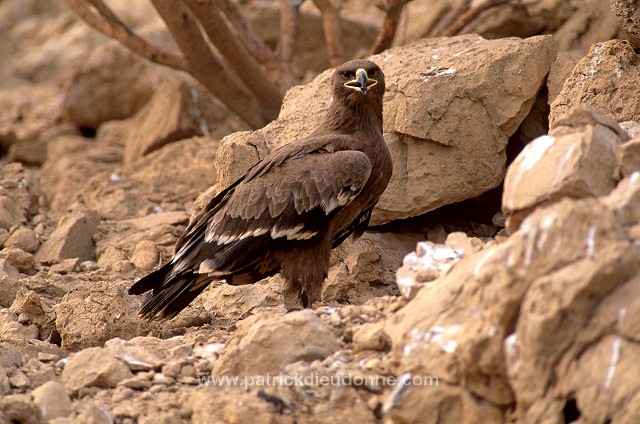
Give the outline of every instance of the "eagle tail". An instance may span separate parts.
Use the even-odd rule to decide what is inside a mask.
[[[146,298],[139,312],[142,317],[148,320],[159,319],[170,319],[174,317],[193,301],[207,286],[211,280],[204,278],[200,275],[192,272],[177,274],[172,274],[173,267],[171,263],[167,263],[163,267],[144,277],[135,283],[129,290],[129,294],[138,295],[153,290]]]

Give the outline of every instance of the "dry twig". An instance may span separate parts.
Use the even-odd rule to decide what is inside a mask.
[[[179,70],[187,71],[188,65],[184,57],[164,50],[151,44],[146,40],[137,35],[134,31],[125,24],[100,0],[89,0],[89,2],[82,0],[66,0],[70,8],[84,21],[89,25],[105,35],[118,41],[133,52],[153,62]]]
[[[512,0],[486,0],[485,2],[473,8],[467,10],[461,14],[448,26],[441,32],[441,35],[446,36],[453,36],[461,33],[463,29],[485,11],[500,5],[507,3]]]
[[[383,7],[386,13],[384,21],[378,33],[375,41],[370,51],[370,54],[377,54],[391,47],[394,39],[403,9],[406,4],[409,0],[387,0],[386,4]]]
[[[336,67],[345,62],[346,58],[342,41],[341,29],[340,24],[339,11],[334,5],[331,0],[313,0],[315,5],[320,11],[322,15],[323,28],[330,59],[331,66]]]
[[[296,49],[299,30],[299,9],[300,3],[294,0],[280,0],[280,33],[279,54],[282,60],[289,64],[292,63],[293,57]]]

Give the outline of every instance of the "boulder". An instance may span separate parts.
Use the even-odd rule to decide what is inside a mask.
[[[9,264],[20,272],[24,274],[32,275],[36,273],[36,261],[33,255],[19,248],[9,247],[0,250],[0,260],[6,260]]]
[[[71,401],[69,397],[65,392],[64,386],[59,381],[50,381],[33,390],[32,395],[34,399],[34,403],[39,407],[42,412],[43,418],[48,421],[56,418],[65,417],[69,415],[71,411]]]
[[[628,176],[635,172],[640,171],[640,137],[636,137],[617,146],[616,155],[617,162],[622,176]]]
[[[587,105],[580,105],[558,120],[548,135],[540,137],[528,144],[509,167],[505,180],[503,196],[503,212],[511,217],[508,222],[509,231],[514,231],[528,212],[538,205],[565,197],[575,197],[600,196],[608,194],[615,186],[616,159],[615,154],[617,146],[629,137],[612,118],[604,115]]]
[[[38,236],[35,231],[27,227],[21,226],[16,229],[12,232],[7,240],[4,244],[5,247],[13,247],[21,249],[29,253],[33,253],[37,250],[40,245],[40,241]]]
[[[116,386],[120,381],[133,376],[133,375],[127,366],[110,354],[107,350],[97,347],[85,349],[71,356],[68,360],[62,373],[62,383],[67,391],[71,394],[75,394],[81,389],[87,387],[94,387],[111,388]]]
[[[87,209],[84,210],[80,209],[75,211],[71,214],[63,217],[55,230],[42,245],[36,254],[37,260],[44,263],[53,263],[64,259],[73,258],[80,258],[81,261],[95,259],[95,249],[93,237],[96,231],[99,220],[98,215],[93,210]]]
[[[626,335],[635,330],[640,309],[628,301],[640,287],[636,269],[640,259],[640,245],[629,239],[628,230],[634,221],[617,218],[632,215],[640,208],[639,184],[630,177],[607,197],[577,199],[565,198],[547,206],[539,207],[525,219],[519,230],[505,241],[462,259],[446,275],[422,287],[414,298],[401,310],[387,319],[383,330],[391,337],[397,372],[405,373],[409,382],[416,377],[437,377],[438,390],[418,385],[408,385],[398,397],[391,393],[385,405],[385,414],[391,421],[424,422],[426,417],[445,416],[454,412],[445,405],[457,404],[457,422],[472,422],[479,417],[491,417],[482,422],[502,422],[515,408],[516,414],[510,418],[519,422],[556,422],[566,405],[572,404],[587,421],[597,422],[612,416],[628,417],[632,409],[626,401],[637,394],[637,384],[630,374],[617,372],[615,367],[627,365],[639,346]]]
[[[158,86],[148,103],[130,120],[126,136],[124,158],[125,164],[130,164],[144,156],[168,143],[198,135],[219,138],[229,133],[248,128],[241,120],[230,113],[226,107],[206,93],[195,87],[181,80],[173,78],[165,78]]]
[[[299,356],[310,355],[316,353],[323,358],[334,352],[340,348],[340,343],[329,326],[312,311],[304,310],[273,317],[263,313],[258,313],[237,323],[238,328],[223,350],[220,357],[214,365],[212,375],[256,376],[277,375],[284,366]],[[295,337],[290,336],[295,333]]]
[[[81,127],[98,128],[102,123],[112,120],[121,120],[132,116],[145,105],[152,95],[160,77],[160,68],[156,67],[144,59],[132,53],[116,41],[112,41],[92,51],[71,78],[65,93],[63,107],[65,118]],[[86,95],[91,92],[91,96]]]
[[[117,337],[128,339],[148,332],[153,326],[136,315],[141,304],[141,300],[127,294],[126,289],[131,283],[130,281],[93,281],[85,284],[78,284],[68,292],[54,308],[56,315],[56,327],[62,340],[62,346],[64,350],[74,351],[93,346],[102,346],[107,340]]]
[[[640,99],[634,94],[640,82],[640,60],[630,44],[620,40],[610,40],[593,45],[588,54],[578,62],[556,98],[551,105],[550,122],[551,128],[559,118],[579,104],[589,104],[604,113],[611,116],[618,122],[627,121],[640,121]]]
[[[474,35],[418,41],[410,46],[393,49],[372,57],[385,70],[387,89],[384,106],[385,110],[384,133],[394,161],[394,174],[387,190],[376,207],[372,219],[373,225],[421,214],[441,206],[476,196],[498,185],[502,180],[506,158],[505,149],[508,139],[527,115],[548,72],[557,48],[551,37],[533,37],[525,40],[513,39],[485,40]],[[327,70],[307,85],[292,88],[287,94],[278,119],[262,129],[249,133],[241,133],[225,138],[216,158],[219,191],[227,186],[271,150],[306,135],[316,127],[330,103],[330,77],[333,71]]]

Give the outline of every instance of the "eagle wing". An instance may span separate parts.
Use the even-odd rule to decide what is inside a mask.
[[[280,149],[267,161],[260,162],[241,179],[213,199],[192,222],[178,242],[173,260],[175,272],[193,271],[198,272],[210,272],[221,276],[238,272],[257,261],[271,240],[299,240],[308,239],[318,234],[336,212],[345,207],[358,195],[367,182],[372,171],[371,162],[363,152],[350,150],[334,150],[331,143],[323,143],[319,146],[294,150]]]

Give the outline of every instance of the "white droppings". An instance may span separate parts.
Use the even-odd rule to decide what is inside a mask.
[[[594,254],[595,248],[595,240],[596,228],[594,227],[590,227],[588,234],[587,241],[587,254],[589,258],[592,258]]]
[[[153,207],[153,209],[155,213],[161,213],[163,212],[163,208],[157,205]]]
[[[620,349],[622,338],[619,334],[614,340],[612,344],[612,351],[609,364],[606,375],[604,384],[605,388],[609,388],[615,375],[617,365],[619,361],[620,355]],[[626,313],[626,308],[622,307],[618,312],[618,316],[617,323],[618,331],[621,331],[622,324]]]
[[[517,340],[517,334],[514,333],[510,335],[505,339],[504,344],[505,350],[507,355],[511,356],[515,354],[516,350]]]
[[[391,392],[388,398],[384,404],[382,409],[384,414],[388,412],[395,407],[400,398],[402,394],[409,386],[411,379],[411,373],[404,373],[397,382],[396,386],[394,388]]]
[[[448,327],[444,327],[440,325],[437,325],[426,331],[415,329],[410,332],[410,343],[404,346],[403,351],[404,355],[409,355],[417,349],[426,347],[431,343],[436,344],[444,353],[454,353],[457,347],[457,342],[455,337],[460,330],[460,325],[452,325]]]
[[[420,286],[419,282],[424,282],[424,276],[430,274],[435,279],[447,272],[465,255],[463,249],[455,249],[447,247],[439,247],[427,242],[421,242],[417,244],[416,252],[412,252],[405,256],[402,267],[398,272],[397,284],[403,296],[410,298],[416,287]],[[419,272],[422,276],[422,280],[418,282],[415,277]]]
[[[193,351],[194,356],[204,358],[208,358],[215,357],[225,347],[225,343],[211,343],[203,346],[196,346]]]
[[[532,169],[535,164],[541,159],[544,154],[553,144],[555,140],[554,136],[544,135],[535,139],[526,146],[520,154],[518,158],[522,158],[519,165],[522,172],[526,172]]]
[[[122,180],[121,176],[115,173],[112,173],[110,176],[110,181],[114,182],[118,182]]]
[[[598,66],[603,60],[600,54],[604,46],[604,43],[597,43],[595,46],[592,57],[587,67],[586,74],[582,75],[580,81],[583,88],[587,80],[595,75],[597,71]]]
[[[572,156],[576,145],[571,145],[564,154],[557,166],[555,172],[554,177],[550,185],[550,189],[554,188],[560,177],[566,164]]]
[[[126,353],[123,358],[126,363],[133,366],[138,366],[146,368],[153,368],[154,365],[148,362],[142,360],[131,355],[132,354]]]

